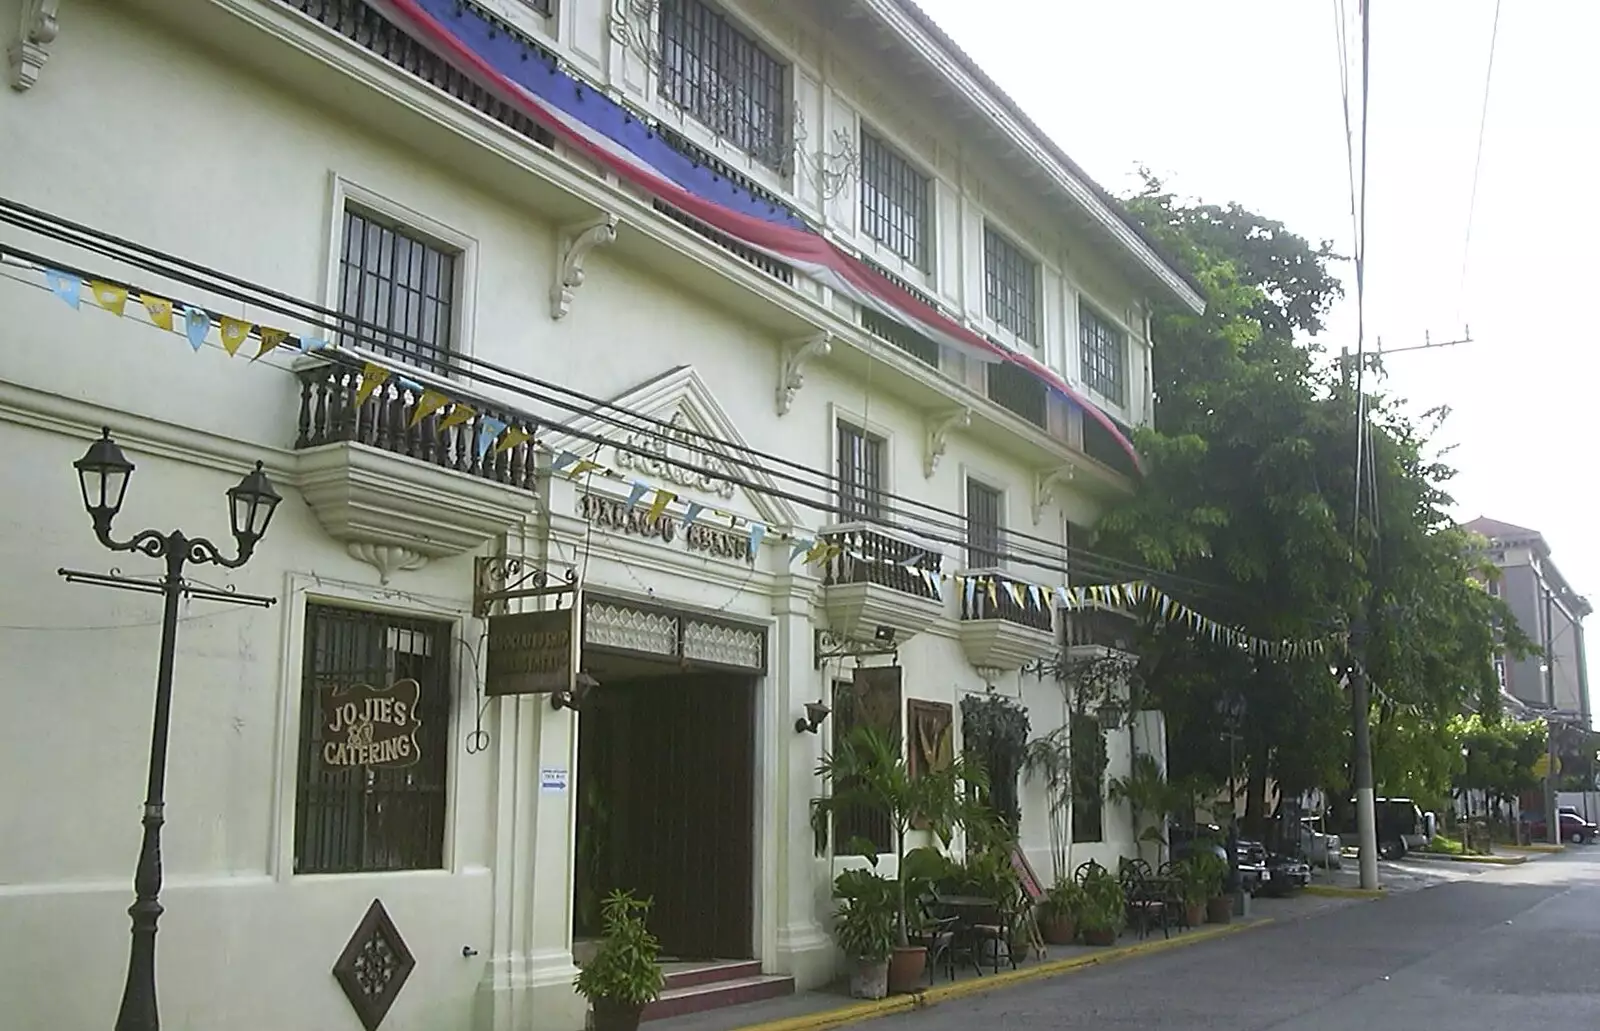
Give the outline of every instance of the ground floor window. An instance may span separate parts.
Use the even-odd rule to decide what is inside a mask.
[[[438,868],[443,866],[450,703],[450,623],[312,603],[307,606],[302,682],[294,850],[294,871],[301,874]]]
[[[835,747],[861,727],[870,727],[898,747],[901,740],[901,669],[892,667],[857,668],[852,679],[834,681],[832,696],[832,731]],[[894,851],[894,831],[888,813],[872,806],[851,806],[836,814],[832,827],[835,855],[888,854]]]
[[[1104,777],[1107,760],[1105,739],[1099,721],[1093,717],[1075,714],[1070,717],[1069,731],[1071,753],[1070,758],[1072,801],[1072,839],[1074,843],[1094,843],[1103,841]]]

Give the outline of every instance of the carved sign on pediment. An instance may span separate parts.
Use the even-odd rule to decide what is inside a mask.
[[[624,445],[614,448],[616,466],[659,481],[664,481],[727,500],[734,495],[735,484],[725,477],[734,475],[728,464],[719,457],[705,452],[714,446],[705,438],[694,433],[687,423],[684,411],[680,408],[672,416],[666,430],[654,425],[642,428],[629,436]]]

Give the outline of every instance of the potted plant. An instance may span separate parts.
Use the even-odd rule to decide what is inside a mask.
[[[1206,913],[1208,922],[1222,924],[1231,922],[1233,905],[1225,890],[1229,864],[1222,857],[1207,849],[1196,853],[1187,861],[1195,865],[1197,881],[1196,890],[1203,888],[1206,893]]]
[[[1041,932],[1046,943],[1054,945],[1068,945],[1073,943],[1077,934],[1077,918],[1082,906],[1083,890],[1073,880],[1058,880],[1046,893],[1045,899],[1040,908]]]
[[[1078,926],[1086,944],[1105,946],[1115,944],[1125,917],[1125,898],[1119,880],[1103,867],[1093,866],[1084,874],[1077,914]]]
[[[645,922],[652,900],[635,898],[631,892],[613,891],[601,904],[602,936],[594,957],[584,965],[574,980],[574,988],[590,1001],[594,1014],[594,1031],[636,1031],[644,1007],[658,998],[664,984],[664,975],[657,961],[659,943]]]
[[[1215,893],[1217,882],[1214,870],[1209,870],[1202,859],[1207,858],[1215,860],[1215,856],[1204,854],[1200,856],[1192,856],[1175,864],[1173,868],[1178,894],[1184,907],[1185,926],[1194,927],[1206,922],[1208,904]]]
[[[958,755],[948,764],[912,775],[898,744],[870,727],[859,727],[820,760],[816,771],[830,791],[825,797],[812,799],[812,825],[817,840],[825,844],[833,815],[859,807],[883,813],[894,832],[897,875],[905,866],[907,836],[914,821],[924,826],[947,848],[968,807],[966,788],[984,786],[982,773]],[[890,963],[887,988],[892,992],[910,992],[920,984],[926,964],[926,949],[909,943],[908,895],[905,878],[897,878],[895,885],[896,937]]]
[[[878,875],[873,869],[858,868],[841,872],[835,881],[833,894],[839,905],[836,915],[835,934],[839,946],[851,962],[850,991],[853,998],[880,999],[886,995],[889,960],[895,944],[895,884]]]

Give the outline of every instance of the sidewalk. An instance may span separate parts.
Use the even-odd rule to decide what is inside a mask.
[[[1002,961],[1000,974],[975,974],[969,966],[949,982],[940,970],[932,987],[911,995],[893,996],[880,1000],[851,1000],[843,984],[749,1004],[655,1021],[643,1025],[644,1031],[821,1031],[898,1012],[929,1006],[971,994],[1004,989],[1027,981],[1068,974],[1074,971],[1166,950],[1203,944],[1207,940],[1247,931],[1269,923],[1298,919],[1359,900],[1302,893],[1286,899],[1253,899],[1251,917],[1225,925],[1206,925],[1190,931],[1175,931],[1166,939],[1158,929],[1143,939],[1126,932],[1114,947],[1050,946],[1045,960],[1029,959],[1012,972]]]

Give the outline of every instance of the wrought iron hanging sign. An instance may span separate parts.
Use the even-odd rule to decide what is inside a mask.
[[[579,662],[580,640],[576,624],[577,605],[565,608],[494,616],[489,617],[485,695],[492,696],[517,694],[573,692]]]
[[[385,688],[376,688],[366,684],[338,685],[326,690],[321,699],[324,725],[323,764],[331,769],[359,766],[382,768],[403,768],[416,764],[420,757],[417,740],[421,725],[417,707],[421,688],[415,679],[403,679]]]

